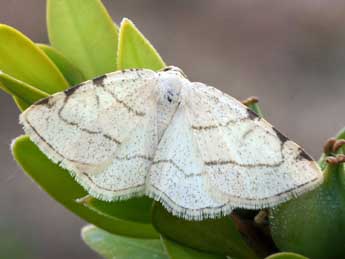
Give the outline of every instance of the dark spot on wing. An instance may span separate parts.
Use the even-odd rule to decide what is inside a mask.
[[[42,105],[48,107],[46,108],[51,108],[54,104],[55,102],[53,98],[51,97],[46,97],[48,98],[44,98],[34,103],[34,105]]]
[[[34,104],[36,105],[45,105],[49,104],[49,98],[50,97],[41,99]]]
[[[173,69],[173,67],[169,66],[165,68],[161,71],[168,71]]]
[[[69,88],[66,90],[64,92],[67,97],[71,96],[79,87],[83,85],[84,84],[80,84],[75,86],[74,86],[70,88]]]
[[[254,118],[259,118],[259,116],[255,112],[248,108],[247,107],[247,111],[248,117],[252,120],[256,119]]]
[[[299,150],[300,152],[298,156],[297,155],[297,160],[304,160],[313,161],[313,158],[309,155],[301,148]]]
[[[281,142],[282,143],[284,143],[289,140],[289,139],[274,127],[272,127],[272,128],[277,135]]]
[[[97,77],[92,80],[95,85],[98,86],[103,86],[104,84],[103,85],[104,80],[108,77],[107,76],[105,73],[104,75],[102,75],[98,77]]]

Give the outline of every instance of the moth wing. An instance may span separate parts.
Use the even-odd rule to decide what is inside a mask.
[[[145,120],[138,124],[132,131],[129,138],[120,145],[116,151],[116,156],[112,157],[111,164],[98,173],[88,172],[78,172],[75,176],[76,180],[86,188],[91,195],[100,199],[108,201],[126,199],[135,196],[143,196],[145,189],[147,176],[157,147],[158,138],[157,140],[156,113],[150,113]]]
[[[258,116],[240,102],[212,87],[199,83],[192,83],[190,96],[186,99],[191,127],[205,165],[204,172],[207,177],[208,189],[214,199],[223,204],[223,208],[214,210],[222,213],[236,207],[254,209],[273,206],[312,189],[319,185],[323,179],[321,170],[313,159],[299,146],[287,138],[266,121]]]
[[[187,113],[182,105],[177,110],[170,124],[166,130],[159,144],[148,176],[146,193],[151,197],[159,201],[172,213],[177,216],[189,219],[202,219],[202,214],[209,212],[211,216],[213,208],[223,205],[211,197],[207,191],[207,181],[206,176],[203,172],[204,164],[199,148],[187,117]]]
[[[119,196],[125,196],[132,192],[141,189],[144,182],[145,172],[151,162],[157,142],[155,119],[156,113],[156,91],[157,77],[155,72],[148,70],[129,71],[111,73],[79,85],[40,101],[30,107],[21,115],[20,119],[25,131],[38,146],[51,160],[74,173],[77,180],[95,196],[109,200],[114,199]],[[135,172],[139,167],[140,175]]]

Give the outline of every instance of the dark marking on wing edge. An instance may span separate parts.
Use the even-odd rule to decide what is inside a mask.
[[[168,71],[173,69],[173,67],[169,66],[166,67],[160,71]]]
[[[45,106],[49,109],[52,108],[55,103],[55,99],[52,98],[54,97],[49,96],[51,97],[44,98],[34,103],[33,105],[39,106],[40,105]]]
[[[314,159],[301,148],[299,148],[300,153],[299,154],[296,159],[299,160],[303,160],[314,161]]]
[[[272,128],[277,135],[281,142],[284,143],[290,139],[288,138],[279,131],[274,127],[272,127]]]
[[[259,118],[259,116],[255,112],[248,108],[247,107],[247,111],[248,117],[252,120],[253,120],[257,118]]]
[[[67,97],[71,96],[77,89],[83,85],[83,83],[81,84],[79,84],[70,88],[69,88],[66,90],[64,92]]]
[[[92,81],[94,85],[98,86],[102,86],[105,84],[103,83],[104,81],[107,77],[107,75],[105,74],[100,76],[99,76],[93,79]]]
[[[49,104],[49,98],[51,97],[47,97],[48,98],[46,98],[41,99],[33,104],[37,105],[44,105]]]

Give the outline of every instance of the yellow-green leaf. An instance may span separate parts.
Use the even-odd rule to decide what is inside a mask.
[[[70,176],[69,172],[65,170],[53,163],[39,150],[35,144],[31,142],[27,136],[23,136],[16,139],[12,146],[12,150],[14,157],[26,173],[44,190],[64,206],[85,220],[95,225],[112,233],[128,236],[143,238],[158,238],[159,236],[150,224],[142,224],[114,218],[105,217],[85,207],[76,201],[77,199],[86,195],[86,191]]]
[[[19,99],[25,103],[25,104],[30,106],[33,103],[43,98],[45,98],[49,96],[49,94],[43,91],[39,90],[39,89],[28,84],[0,71],[0,89],[9,94],[16,97],[17,101],[19,97]]]
[[[267,259],[308,259],[308,258],[298,254],[294,253],[287,252],[283,252],[281,253],[277,253],[272,255],[268,257],[265,258]]]
[[[45,52],[48,57],[52,60],[62,73],[67,80],[71,86],[76,85],[84,81],[86,81],[86,78],[79,69],[60,53],[59,51],[52,47],[44,44],[37,44],[37,46]]]
[[[117,29],[107,11],[100,0],[47,0],[47,17],[48,33],[51,45],[57,49],[67,58],[81,70],[86,77],[87,80],[103,74],[116,70],[116,62],[117,40],[118,34]]]
[[[113,235],[102,230],[94,226],[89,225],[84,227],[81,234],[83,239],[87,245],[95,251],[99,253],[103,257],[109,259],[169,259],[159,239],[143,239],[131,238],[118,235]]]
[[[113,217],[126,220],[133,221],[141,223],[151,223],[151,211],[153,200],[147,197],[137,197],[127,200],[111,202],[102,201],[91,197],[84,200],[83,204],[87,207],[105,216],[109,217]]]
[[[27,109],[30,105],[18,97],[14,96],[13,95],[13,99],[16,105],[21,112]]]
[[[10,26],[4,25],[0,25],[0,70],[20,80],[38,88],[43,91],[51,94],[66,89],[69,85],[62,74],[56,66],[41,49],[36,46],[31,40],[21,33]]]
[[[160,70],[166,66],[164,62],[158,53],[150,43],[140,32],[130,20],[125,17],[121,23],[119,38],[118,59],[117,68],[118,70],[132,68],[148,68],[154,70]]]

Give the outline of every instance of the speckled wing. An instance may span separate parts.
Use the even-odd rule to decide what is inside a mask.
[[[47,156],[56,163],[72,172],[77,180],[94,196],[107,200],[113,200],[130,196],[135,192],[142,192],[146,175],[152,159],[157,143],[156,125],[157,93],[157,75],[151,70],[126,70],[107,74],[79,85],[40,101],[31,106],[21,115],[20,119],[25,131],[30,137]]]
[[[230,213],[233,208],[240,208],[256,209],[266,207],[271,207],[316,187],[322,180],[322,173],[313,159],[308,155],[296,144],[285,137],[271,125],[263,119],[259,117],[240,102],[212,87],[199,83],[191,83],[191,87],[184,96],[180,107],[160,143],[149,175],[151,186],[150,192],[151,196],[156,197],[174,214],[187,219],[200,220],[206,218],[212,218]]]
[[[148,176],[146,193],[151,197],[160,201],[172,214],[188,219],[202,219],[202,213],[206,213],[209,207],[209,214],[211,215],[214,208],[223,205],[211,197],[207,190],[206,176],[203,172],[204,162],[200,152],[189,121],[186,112],[185,107],[181,105],[176,112],[169,126],[166,130],[160,142]]]

